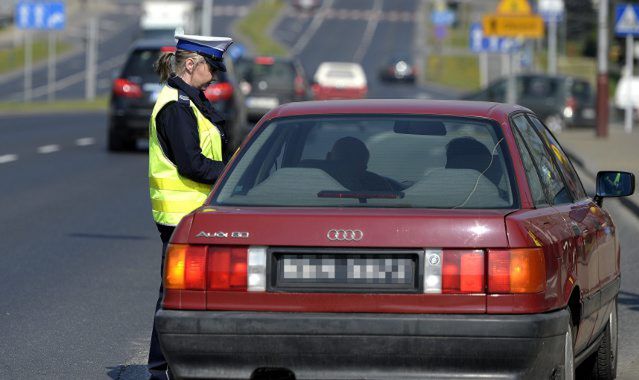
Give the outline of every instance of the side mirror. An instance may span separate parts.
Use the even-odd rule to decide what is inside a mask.
[[[601,171],[597,173],[596,186],[596,194],[594,200],[600,207],[604,198],[609,197],[620,197],[632,195],[635,189],[635,178],[633,173],[618,171]]]

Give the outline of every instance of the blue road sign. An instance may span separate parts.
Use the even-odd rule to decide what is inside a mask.
[[[469,43],[470,50],[475,53],[480,53],[484,52],[493,53],[505,53],[514,52],[520,49],[522,44],[512,38],[496,37],[485,37],[481,23],[472,23],[470,29]]]
[[[15,13],[15,25],[20,29],[55,30],[60,30],[64,29],[66,21],[65,7],[63,2],[44,2],[22,1],[17,3]]]
[[[639,12],[639,5],[625,4],[619,4],[616,8],[615,26],[614,29],[617,36],[624,37],[629,35],[632,36],[639,36],[639,22],[638,18]]]
[[[431,14],[431,20],[434,25],[438,26],[442,25],[449,26],[453,24],[455,20],[455,12],[448,10],[443,11],[436,11]]]

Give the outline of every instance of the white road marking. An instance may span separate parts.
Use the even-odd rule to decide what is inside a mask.
[[[19,157],[15,154],[8,154],[4,155],[0,155],[0,164],[12,162],[17,160],[18,158]]]
[[[83,137],[85,138],[80,138],[75,141],[76,145],[79,146],[87,146],[95,144],[95,138],[89,137]]]
[[[60,150],[60,146],[59,145],[51,144],[52,145],[48,145],[42,146],[37,148],[37,152],[41,154],[47,154],[59,151]]]
[[[376,0],[374,4],[373,9],[361,42],[354,56],[354,62],[361,62],[364,55],[369,47],[378,24],[381,15],[382,7],[382,0]]]
[[[296,55],[301,52],[321,25],[329,11],[331,11],[333,0],[327,0],[316,13],[311,23],[291,50],[291,55]]]

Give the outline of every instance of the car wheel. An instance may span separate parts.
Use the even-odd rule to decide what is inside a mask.
[[[609,320],[599,347],[597,351],[593,355],[591,359],[592,367],[591,378],[596,379],[609,380],[616,378],[617,362],[618,342],[617,305],[616,300],[612,311],[609,316]]]
[[[575,338],[573,334],[574,327],[571,319],[569,319],[568,326],[567,330],[565,334],[564,357],[564,367],[563,380],[575,380],[575,367],[574,346],[574,342]]]
[[[565,123],[563,119],[558,115],[552,115],[548,117],[544,120],[544,124],[549,128],[551,132],[558,132],[562,131],[565,127]]]

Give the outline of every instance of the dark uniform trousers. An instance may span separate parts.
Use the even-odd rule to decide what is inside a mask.
[[[148,369],[153,380],[167,379],[167,363],[161,350],[156,328],[154,322],[152,333],[148,361]],[[161,278],[163,278],[164,261],[169,240],[175,228],[174,226],[167,226],[156,224],[163,244],[162,252],[161,271]],[[155,310],[157,312],[161,306],[163,294],[163,286],[161,281],[158,298]]]

